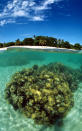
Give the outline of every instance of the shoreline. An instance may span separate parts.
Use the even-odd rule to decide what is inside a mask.
[[[0,48],[0,52],[1,51],[7,50],[6,46],[5,48]]]
[[[61,48],[55,47],[43,46],[8,46],[10,47],[0,48],[0,51],[2,51],[6,50],[10,48],[21,48],[34,49],[40,49],[45,50],[43,49],[50,50],[48,49],[53,50],[57,50],[55,49],[59,50],[63,50],[74,51],[79,51],[74,49]]]

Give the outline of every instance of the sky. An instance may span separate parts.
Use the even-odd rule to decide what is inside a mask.
[[[37,35],[51,36],[59,39],[65,39],[63,40],[68,41],[73,44],[78,43],[80,43],[82,46],[82,0],[0,0],[0,42],[7,42],[14,41],[19,38],[21,40],[22,40],[27,37],[33,37],[33,35],[39,36]]]

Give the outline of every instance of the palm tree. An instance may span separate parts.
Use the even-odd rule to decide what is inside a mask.
[[[21,43],[20,39],[17,39],[15,43],[15,45],[20,45]]]
[[[42,40],[42,38],[39,42],[39,45],[44,46],[46,46],[47,42],[46,40]]]

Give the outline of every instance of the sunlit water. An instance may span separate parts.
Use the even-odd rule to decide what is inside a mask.
[[[31,67],[35,64],[38,64],[39,66],[53,62],[59,62],[71,67],[75,69],[79,68],[82,64],[82,52],[74,53],[70,52],[70,53],[61,52],[49,51],[40,51],[24,49],[11,49],[7,51],[1,51],[0,54],[0,131],[82,131],[82,83],[79,83],[79,87],[77,91],[75,92],[74,97],[74,106],[68,114],[64,119],[63,121],[63,125],[59,126],[61,125],[57,123],[51,127],[43,126],[39,125],[39,126],[34,124],[33,120],[25,118],[20,112],[16,111],[15,112],[13,108],[11,105],[7,104],[6,100],[4,98],[4,90],[6,86],[6,84],[10,79],[12,75],[13,74],[17,71],[19,71],[25,68],[27,68]]]

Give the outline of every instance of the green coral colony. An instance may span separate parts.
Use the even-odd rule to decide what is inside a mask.
[[[77,70],[75,74],[75,70],[71,69],[67,67],[62,64],[58,63],[50,63],[52,64],[45,65],[41,67],[39,67],[36,65],[29,69],[25,69],[19,72],[15,73],[12,77],[5,90],[5,97],[12,106],[13,104],[13,106],[15,110],[19,109],[27,118],[32,118],[36,124],[42,124],[51,125],[55,123],[59,118],[63,118],[67,113],[73,106],[74,102],[73,97],[73,92],[77,89],[78,81],[78,75]]]

